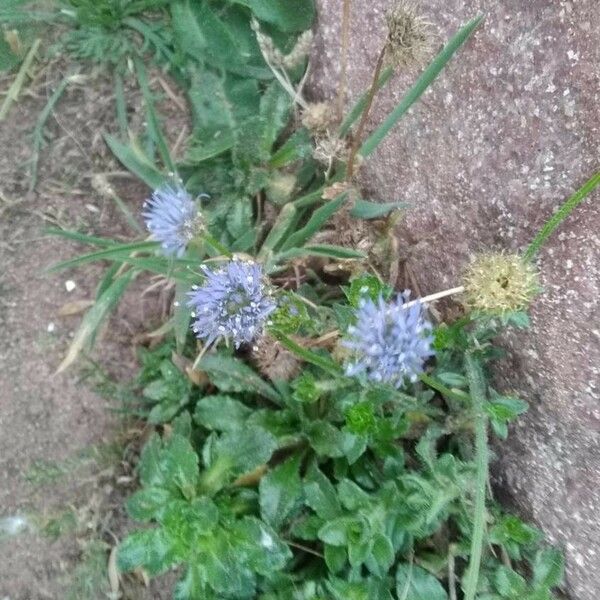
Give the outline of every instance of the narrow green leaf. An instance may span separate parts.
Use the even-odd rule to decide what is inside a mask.
[[[50,272],[54,272],[101,260],[123,260],[133,252],[138,252],[154,250],[158,247],[158,243],[153,241],[144,241],[125,244],[120,244],[98,251],[61,262],[56,264],[49,269]]]
[[[600,183],[600,171],[594,175],[562,205],[560,209],[549,219],[536,236],[527,249],[524,255],[524,259],[532,260],[547,240],[560,225],[571,213]]]
[[[366,255],[362,252],[345,247],[333,245],[322,244],[318,245],[312,245],[301,248],[294,248],[277,254],[273,260],[275,264],[278,264],[294,258],[309,256],[319,256],[338,260],[361,259],[365,259]]]
[[[334,361],[327,357],[322,356],[302,347],[284,334],[278,331],[274,330],[272,332],[278,341],[288,349],[304,360],[321,368],[332,375],[339,376],[343,373],[341,369]]]
[[[353,207],[350,212],[351,216],[367,220],[380,218],[386,216],[392,211],[406,208],[408,204],[400,202],[383,203],[366,201],[364,200],[356,200]]]
[[[344,193],[336,198],[328,202],[313,212],[307,224],[298,231],[291,235],[281,247],[281,250],[287,250],[293,248],[300,247],[315,235],[328,220],[332,216],[340,209],[347,199],[347,193]]]
[[[233,0],[234,2],[244,5],[251,9],[258,19],[273,24],[282,31],[287,32],[303,31],[310,28],[315,17],[315,8],[313,0],[295,0],[291,3],[290,0]]]
[[[128,286],[137,274],[136,271],[130,270],[119,277],[111,284],[88,312],[84,316],[65,357],[57,369],[56,373],[62,372],[67,368],[75,361],[79,354],[90,342],[94,337],[98,328],[119,300]]]
[[[366,107],[368,101],[369,91],[365,91],[361,96],[354,106],[345,118],[338,131],[339,138],[344,138],[352,126],[361,116]],[[384,87],[390,80],[394,73],[394,68],[390,66],[385,68],[384,68],[378,80],[376,90],[378,91]]]
[[[483,15],[479,15],[460,29],[434,59],[397,106],[363,144],[358,153],[364,157],[369,156],[378,146],[408,110],[420,97],[436,78],[455,53],[469,38],[484,18]]]
[[[133,143],[131,146],[124,144],[109,134],[104,134],[105,140],[110,149],[116,157],[123,165],[152,189],[160,187],[164,182],[166,178],[152,163],[144,154],[142,150]]]

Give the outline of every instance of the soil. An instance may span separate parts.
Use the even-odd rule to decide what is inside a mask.
[[[49,274],[46,267],[84,251],[82,246],[46,236],[45,228],[57,227],[130,240],[133,236],[112,200],[95,192],[91,176],[103,172],[135,215],[147,191],[114,161],[103,141],[102,131],[115,131],[113,83],[102,71],[85,73],[78,81],[69,85],[47,122],[37,185],[33,192],[28,191],[32,149],[32,134],[37,118],[54,88],[74,67],[58,60],[37,65],[35,74],[0,127],[0,594],[2,600],[125,598],[171,598],[170,581],[153,583],[148,587],[124,580],[119,591],[109,586],[109,554],[130,525],[123,513],[123,499],[135,488],[132,461],[140,431],[115,413],[116,401],[96,393],[91,381],[85,378],[85,359],[58,376],[54,374],[77,328],[81,313],[61,318],[61,310],[75,310],[81,301],[92,301],[103,265]],[[136,364],[132,338],[159,322],[162,305],[156,292],[141,296],[147,281],[137,281],[98,341],[96,352],[111,382],[131,374]],[[132,123],[143,120],[139,93],[129,88],[127,95]],[[0,93],[6,92],[15,74],[0,78]],[[175,132],[180,132],[182,115],[173,114]]]

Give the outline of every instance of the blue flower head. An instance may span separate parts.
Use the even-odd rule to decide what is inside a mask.
[[[165,255],[181,257],[185,251],[187,244],[203,229],[203,221],[196,204],[186,190],[178,183],[165,184],[154,191],[150,199],[145,202],[143,215],[147,228],[154,238],[160,242]]]
[[[249,343],[260,334],[269,316],[276,308],[276,303],[272,297],[270,288],[263,275],[261,266],[255,262],[233,259],[222,267],[212,270],[203,265],[201,268],[206,278],[203,286],[194,286],[189,294],[190,300],[187,305],[193,307],[193,318],[192,329],[198,338],[203,340],[207,346],[220,338],[232,341],[237,349],[242,343]]]
[[[374,382],[387,383],[399,388],[407,381],[415,381],[419,374],[423,372],[426,360],[434,354],[432,350],[432,325],[424,317],[421,303],[417,303],[409,307],[404,306],[408,301],[410,291],[398,295],[396,301],[386,303],[381,295],[376,301],[366,298],[361,300],[356,315],[356,323],[348,328],[348,337],[341,343],[353,353],[351,359],[346,366],[346,374],[350,376],[361,375]]]

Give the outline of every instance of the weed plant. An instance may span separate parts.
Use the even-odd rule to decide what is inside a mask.
[[[121,163],[154,190],[142,211],[151,237],[125,243],[58,229],[51,233],[92,246],[95,250],[57,265],[55,271],[102,260],[110,264],[59,371],[68,367],[94,340],[96,333],[131,282],[145,271],[161,277],[173,289],[173,316],[154,334],[163,340],[157,348],[143,351],[141,372],[133,386],[136,412],[155,427],[138,464],[140,488],[126,503],[130,516],[144,525],[120,543],[117,562],[123,574],[141,569],[152,576],[177,567],[182,574],[174,592],[175,599],[350,600],[549,600],[562,582],[561,552],[545,544],[541,532],[503,509],[493,498],[489,488],[490,436],[505,440],[511,423],[528,408],[526,402],[493,387],[488,373],[502,353],[494,341],[504,329],[528,327],[527,310],[539,288],[533,259],[546,239],[600,180],[597,173],[544,228],[522,256],[489,252],[465,269],[465,280],[452,289],[420,300],[394,291],[393,224],[406,206],[398,202],[378,203],[362,199],[353,176],[481,23],[481,16],[467,23],[440,50],[387,118],[367,136],[364,129],[377,93],[399,69],[429,53],[427,25],[411,5],[401,4],[391,13],[370,88],[342,119],[331,104],[308,104],[301,93],[315,9],[311,0],[157,1],[70,1],[57,15],[77,23],[63,41],[72,55],[120,65],[123,57],[144,91],[147,127],[145,142],[106,135],[107,143]],[[188,99],[193,128],[184,160],[174,162],[153,103],[141,47],[170,68]],[[434,321],[427,310],[431,302],[449,294],[463,294],[465,313],[452,323]],[[125,112],[120,110],[121,129],[127,131]]]

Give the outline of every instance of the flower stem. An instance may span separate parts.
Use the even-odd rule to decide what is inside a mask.
[[[343,115],[346,95],[347,79],[348,51],[349,47],[350,12],[351,10],[351,0],[343,0],[341,31],[340,75],[337,98],[337,105],[338,117],[341,122]]]
[[[383,67],[386,50],[385,44],[380,53],[377,62],[368,94],[365,108],[362,114],[351,148],[348,160],[346,174],[346,180],[351,181],[354,171],[356,157],[360,146],[364,131],[373,103],[374,98],[378,88],[378,83]]]
[[[403,307],[408,308],[418,303],[422,303],[423,304],[433,302],[440,299],[451,295],[463,293],[465,289],[464,286],[460,286],[450,289],[441,291],[424,297],[413,300],[404,304]]]
[[[466,574],[464,588],[464,600],[474,600],[476,593],[482,556],[484,534],[486,518],[486,497],[489,466],[489,454],[487,434],[487,419],[484,406],[486,393],[483,373],[481,365],[471,352],[467,352],[465,356],[467,376],[469,381],[469,387],[474,409],[475,429],[476,479],[475,502],[473,525],[473,532],[471,540],[470,562]]]

